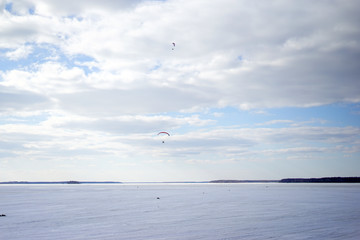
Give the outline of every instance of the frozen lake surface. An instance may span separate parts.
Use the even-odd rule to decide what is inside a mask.
[[[138,184],[68,185],[0,185],[0,214],[6,214],[6,217],[0,217],[0,240],[42,240],[59,240],[92,239],[105,240],[116,239],[141,240],[162,239],[166,240],[179,239],[183,240],[220,239],[284,239],[288,240],[307,239],[325,240],[334,239],[360,239],[360,184],[282,184],[278,183],[266,184]]]

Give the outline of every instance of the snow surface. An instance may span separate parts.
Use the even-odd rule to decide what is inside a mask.
[[[0,217],[0,240],[7,240],[42,240],[108,239],[162,239],[166,240],[179,239],[199,240],[204,239],[309,239],[360,239],[360,184],[282,184],[278,183],[266,184],[190,184],[140,184],[66,185],[0,185],[0,214],[6,214],[6,217]]]

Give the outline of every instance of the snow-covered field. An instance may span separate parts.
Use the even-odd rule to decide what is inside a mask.
[[[6,217],[0,217],[0,240],[38,240],[43,239],[50,240],[97,239],[101,240],[114,239],[140,240],[163,239],[189,239],[193,240],[212,239],[314,239],[319,240],[324,239],[360,239],[360,184],[282,184],[278,183],[266,184],[151,184],[55,185],[0,185],[0,214],[6,214]]]

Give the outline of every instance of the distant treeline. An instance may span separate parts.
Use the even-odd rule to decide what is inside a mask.
[[[114,183],[112,184],[118,183],[122,183],[122,182],[104,181],[100,182],[92,181],[65,181],[53,182],[49,181],[45,182],[38,182],[20,181],[10,181],[8,182],[0,182],[0,184],[82,184],[109,184]]]
[[[360,183],[360,177],[325,177],[323,178],[291,178],[283,179],[278,182],[282,183]]]
[[[360,177],[326,177],[322,178],[288,178],[280,180],[215,180],[209,182],[211,183],[360,183]]]

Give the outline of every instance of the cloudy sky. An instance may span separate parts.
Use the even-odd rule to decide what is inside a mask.
[[[360,176],[360,6],[356,0],[308,0],[300,1],[278,0],[198,0],[194,1],[180,0],[157,1],[145,0],[101,0],[0,0],[0,181],[96,180],[131,181],[195,181],[221,179],[277,179],[292,177]],[[159,131],[168,131],[172,136],[157,136]]]

